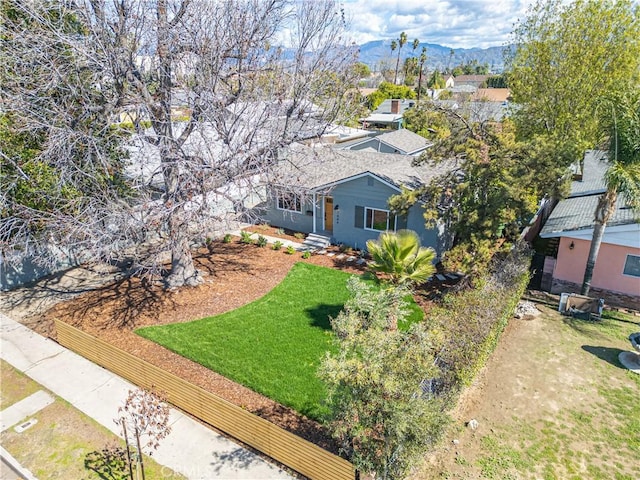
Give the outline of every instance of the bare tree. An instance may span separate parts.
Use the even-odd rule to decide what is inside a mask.
[[[283,0],[78,0],[45,3],[15,0],[9,3],[19,15],[8,16],[4,24],[10,41],[4,43],[2,55],[9,63],[3,79],[2,114],[11,120],[11,134],[43,135],[35,161],[49,168],[56,187],[43,192],[57,199],[43,208],[16,199],[17,184],[33,182],[20,155],[2,154],[8,188],[0,196],[0,224],[0,239],[6,258],[18,247],[31,253],[43,250],[42,245],[58,244],[85,253],[89,258],[110,259],[132,255],[141,270],[158,273],[164,251],[172,254],[167,286],[196,285],[201,281],[191,255],[192,244],[246,212],[245,199],[259,192],[260,181],[278,161],[280,150],[296,141],[317,137],[351,108],[343,94],[353,83],[355,50],[346,44],[343,16],[333,0],[302,2]]]
[[[140,389],[135,390],[129,390],[127,398],[123,406],[118,409],[118,417],[113,421],[122,428],[126,446],[126,462],[128,466],[130,477],[133,480],[132,465],[136,463],[136,470],[141,472],[142,480],[145,476],[144,472],[143,447],[150,456],[159,446],[160,441],[170,434],[172,428],[169,424],[170,408],[160,397],[150,392]],[[132,451],[134,454],[132,459]]]

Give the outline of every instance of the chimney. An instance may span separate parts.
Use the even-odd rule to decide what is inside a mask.
[[[400,101],[396,99],[392,99],[391,102],[391,113],[394,114],[399,114],[400,112]]]

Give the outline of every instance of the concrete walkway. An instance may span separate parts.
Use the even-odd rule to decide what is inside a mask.
[[[0,357],[52,392],[70,403],[76,408],[94,419],[117,435],[122,436],[113,420],[119,407],[124,404],[128,391],[135,388],[132,384],[48,339],[39,335],[4,315],[0,314]],[[190,479],[258,480],[283,479],[293,479],[287,473],[174,409],[171,409],[171,434],[161,442],[159,449],[152,454],[156,462],[184,475]]]
[[[255,241],[262,235],[267,241],[267,243],[271,245],[277,241],[281,243],[283,250],[290,246],[294,248],[297,251],[302,251],[306,250],[306,246],[301,243],[285,239],[275,237],[258,233],[251,233],[250,238]],[[240,237],[243,228],[251,226],[250,224],[243,224],[240,229],[229,232],[232,236],[233,235]]]
[[[40,411],[40,410],[54,402],[54,398],[46,392],[40,390],[17,402],[0,412],[0,424],[1,422],[0,432],[3,432],[28,417]]]

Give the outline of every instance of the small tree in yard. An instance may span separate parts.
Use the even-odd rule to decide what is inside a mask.
[[[331,410],[328,425],[357,469],[365,473],[375,472],[377,478],[388,480],[405,478],[409,471],[421,461],[425,452],[438,438],[446,422],[441,403],[435,398],[425,395],[422,388],[426,380],[437,376],[434,364],[432,339],[427,335],[423,324],[415,324],[406,333],[390,327],[390,318],[405,318],[404,290],[395,288],[378,290],[353,277],[347,285],[353,297],[345,303],[344,309],[332,322],[338,347],[337,354],[328,354],[322,363],[319,374],[328,386],[328,402]]]
[[[130,390],[124,405],[118,409],[119,416],[114,420],[122,429],[126,444],[126,453],[130,477],[134,480],[132,466],[135,462],[143,480],[145,479],[143,459],[143,449],[147,449],[148,454],[152,455],[153,451],[157,449],[160,441],[166,437],[171,431],[169,420],[170,409],[157,395],[141,389],[136,390]],[[134,452],[133,459],[131,452]]]

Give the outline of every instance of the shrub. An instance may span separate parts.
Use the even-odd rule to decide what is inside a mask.
[[[276,251],[281,249],[283,245],[283,242],[276,240],[273,244],[272,246],[273,250],[277,250]]]
[[[292,255],[295,253],[295,248],[293,246],[289,245],[290,246],[287,246],[286,250],[285,250],[287,254]]]
[[[259,236],[256,243],[258,247],[265,247],[267,244],[267,239],[263,235],[259,235]]]
[[[223,243],[231,243],[232,239],[232,235],[228,233],[224,235],[223,239]]]
[[[276,229],[275,233],[279,235],[283,235],[285,234],[285,230],[283,228],[280,228]]]
[[[252,238],[251,237],[252,233],[250,232],[245,231],[241,231],[241,236],[240,243],[247,244],[253,244],[254,242]]]
[[[311,252],[309,251],[305,251],[304,253],[303,251],[302,258],[305,259],[309,259],[311,256]]]
[[[295,238],[300,240],[305,239],[306,235],[304,233],[300,232],[295,232],[294,235]]]
[[[435,354],[442,374],[433,384],[433,392],[446,397],[453,401],[461,388],[470,384],[483,366],[494,349],[500,336],[514,312],[517,303],[525,290],[529,280],[529,270],[530,254],[524,247],[518,247],[501,258],[494,259],[490,270],[476,279],[473,287],[446,295],[441,304],[430,311],[428,319],[433,335],[439,335],[443,340],[442,348]]]
[[[344,244],[340,244],[339,247],[339,251],[343,253],[351,253],[352,251],[352,247],[349,246]]]

